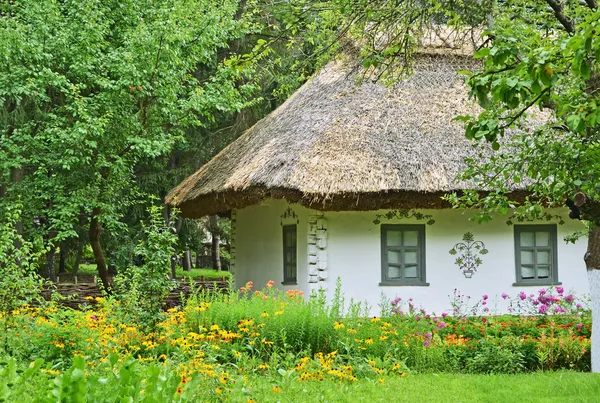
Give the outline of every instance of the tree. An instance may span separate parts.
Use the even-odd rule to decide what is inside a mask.
[[[506,214],[511,208],[516,220],[541,218],[545,215],[544,208],[567,205],[571,207],[571,218],[584,220],[588,227],[588,249],[584,257],[588,271],[593,304],[592,370],[600,372],[600,189],[597,179],[600,175],[600,14],[596,0],[574,1],[546,0],[499,0],[486,3],[474,1],[410,0],[392,2],[380,0],[349,1],[340,0],[330,2],[336,4],[355,38],[361,38],[363,65],[377,67],[377,78],[391,77],[408,67],[418,39],[424,32],[441,25],[463,31],[469,29],[481,39],[475,57],[481,60],[480,69],[470,74],[467,81],[471,94],[484,110],[477,116],[464,116],[457,118],[464,122],[468,139],[488,141],[497,152],[487,164],[479,165],[473,161],[462,178],[477,180],[486,193],[473,191],[447,196],[455,207],[479,209],[476,219],[483,222],[491,219],[493,213]],[[543,114],[546,123],[532,129],[526,121],[532,114]],[[524,183],[529,191],[527,197],[519,197],[513,190]],[[508,135],[509,130],[519,127],[521,135]]]
[[[0,172],[11,172],[0,176],[6,203],[13,203],[19,194],[27,208],[24,223],[28,230],[43,232],[48,242],[53,244],[76,235],[75,229],[82,210],[87,217],[89,239],[103,285],[109,287],[106,257],[100,235],[105,228],[116,230],[124,226],[120,220],[126,208],[139,199],[133,176],[135,166],[142,160],[167,154],[189,126],[201,126],[212,121],[216,110],[236,110],[242,108],[254,87],[250,79],[254,64],[260,59],[260,52],[250,55],[219,59],[218,54],[229,42],[254,30],[254,25],[237,18],[238,0],[184,0],[153,1],[113,0],[99,2],[91,0],[23,0],[0,3]]]

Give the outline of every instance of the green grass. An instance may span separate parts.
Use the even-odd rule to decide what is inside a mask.
[[[194,279],[199,279],[203,276],[207,281],[220,280],[223,276],[227,279],[232,277],[231,273],[224,271],[217,271],[210,269],[206,268],[202,269],[193,269],[188,272],[183,271],[182,267],[177,267],[177,278],[183,278],[190,277]],[[81,264],[79,270],[79,275],[97,275],[96,264]]]
[[[384,376],[382,384],[378,380],[364,379],[352,384],[339,384],[332,381],[312,382],[285,381],[285,377],[274,379],[270,377],[253,376],[248,378],[248,383],[252,385],[251,392],[248,396],[258,402],[392,402],[488,402],[492,403],[509,402],[525,403],[530,402],[600,402],[600,374],[570,372],[538,373],[515,375],[466,375],[452,374],[410,375],[405,378],[394,376]],[[231,401],[246,401],[240,396],[232,396]],[[274,384],[280,387],[280,393],[273,392]]]

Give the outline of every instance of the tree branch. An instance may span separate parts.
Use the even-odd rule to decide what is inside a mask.
[[[567,32],[573,34],[575,31],[572,21],[564,14],[563,9],[560,3],[556,0],[545,0],[548,5],[552,8],[556,17],[563,26]],[[596,1],[594,0],[585,0],[588,1]]]

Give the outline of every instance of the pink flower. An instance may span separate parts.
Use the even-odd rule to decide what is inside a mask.
[[[508,298],[508,294],[506,293],[502,293],[502,297],[503,299],[507,299]]]
[[[482,305],[486,305],[488,303],[485,301],[486,300],[482,301]]]
[[[556,290],[561,296],[564,292],[564,288],[562,286],[558,286],[557,288],[556,286]]]
[[[539,288],[538,292],[540,295],[544,295],[546,293],[546,289],[542,289],[544,288],[540,289]]]
[[[545,314],[547,312],[548,306],[546,304],[542,304],[539,309],[539,313],[541,314]]]
[[[484,312],[489,312],[489,308],[487,307],[485,307],[484,310]]]
[[[449,313],[443,312],[442,314],[442,318],[445,318],[448,314]]]
[[[583,308],[582,307],[582,305],[583,304],[579,303],[575,306],[579,309]]]
[[[579,331],[583,326],[583,324],[580,323],[576,325],[576,327]]]
[[[484,301],[488,299],[488,295],[486,294],[484,294],[482,298],[483,298]]]
[[[569,303],[572,303],[573,302],[575,297],[571,294],[568,294],[568,295],[564,297],[564,300]]]
[[[444,322],[439,322],[437,327],[439,328],[437,329],[441,329],[447,327],[447,324]]]
[[[521,293],[520,291],[519,297],[521,300],[525,300],[527,297],[526,293],[522,291]]]

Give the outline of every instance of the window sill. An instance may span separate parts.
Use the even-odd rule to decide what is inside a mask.
[[[536,281],[534,282],[516,282],[511,285],[514,287],[535,286],[555,286],[562,285],[562,282],[552,282]]]
[[[297,281],[282,281],[281,284],[284,285],[298,285]]]
[[[398,286],[402,287],[409,286],[428,286],[431,284],[426,282],[412,283],[390,282],[381,282],[380,281],[379,286]]]

